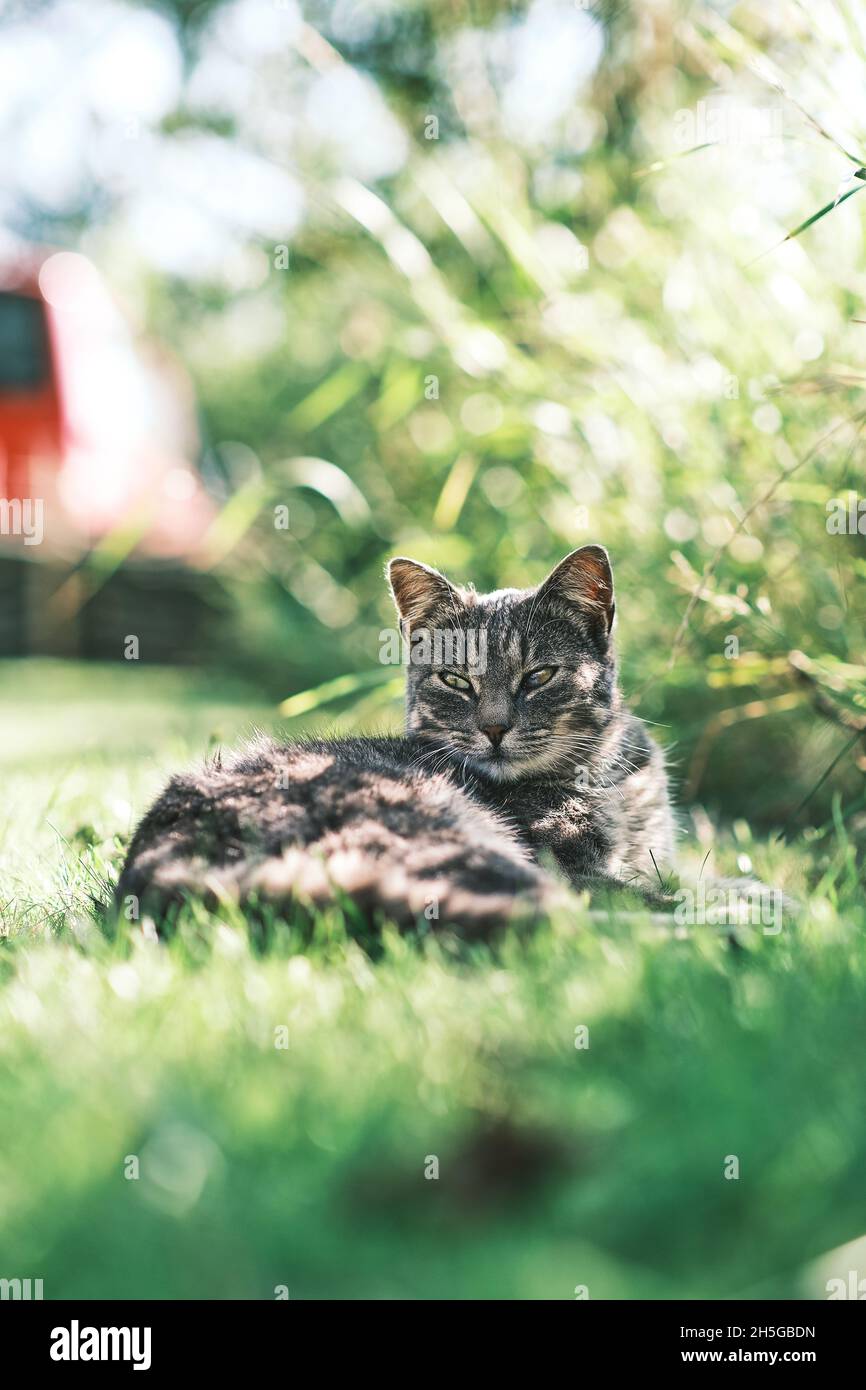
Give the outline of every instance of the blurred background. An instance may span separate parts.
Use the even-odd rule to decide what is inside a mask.
[[[164,0],[0,0],[0,1118],[0,1278],[44,1278],[45,1297],[581,1297],[827,1297],[829,1278],[866,1290],[863,851],[866,838],[864,359],[866,352],[866,7],[857,0],[578,1],[572,0]],[[615,563],[624,689],[668,751],[682,817],[684,874],[754,873],[804,905],[795,925],[729,942],[709,926],[675,938],[644,918],[574,909],[531,935],[460,953],[447,933],[358,944],[351,923],[324,917],[310,938],[287,920],[263,948],[228,906],[157,947],[133,927],[112,936],[92,909],[109,897],[135,823],[168,775],[260,727],[284,731],[400,728],[402,672],[379,662],[381,630],[394,624],[382,572],[388,556],[406,552],[480,587],[534,584],[571,548],[602,541]]]
[[[825,819],[839,793],[855,833],[862,829],[865,539],[856,529],[866,321],[861,159],[866,135],[866,18],[850,3],[619,3],[392,0],[183,0],[147,5],[117,0],[5,0],[0,9],[0,573],[2,654],[122,662],[128,635],[138,636],[142,664],[187,664],[247,681],[258,702],[341,727],[396,727],[400,673],[378,664],[379,630],[392,622],[381,570],[390,553],[406,552],[480,586],[534,584],[567,550],[592,539],[610,548],[617,578],[625,686],[637,711],[661,726],[684,797],[764,825]],[[828,532],[831,499],[843,499],[855,525]]]

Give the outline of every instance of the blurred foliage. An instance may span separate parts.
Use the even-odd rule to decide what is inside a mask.
[[[409,552],[481,587],[535,583],[566,550],[592,538],[610,547],[617,577],[625,686],[640,713],[662,725],[689,795],[783,824],[832,756],[840,737],[787,667],[791,649],[850,669],[849,690],[862,694],[864,538],[826,532],[826,504],[860,484],[864,261],[860,205],[848,201],[785,245],[782,237],[844,191],[865,134],[866,110],[845,100],[863,71],[862,15],[837,6],[668,4],[634,7],[308,5],[302,52],[262,59],[262,82],[289,81],[296,109],[321,77],[348,64],[375,80],[406,137],[405,159],[392,175],[363,183],[317,147],[300,168],[308,210],[281,270],[279,246],[249,244],[233,282],[151,281],[151,320],[181,351],[195,373],[210,436],[236,486],[253,486],[255,504],[216,567],[236,596],[250,669],[278,671],[284,695],[375,664],[380,626],[391,621],[381,568],[391,552]],[[539,118],[515,127],[514,67],[521,43],[540,42],[547,13],[588,57],[559,111],[536,93]],[[830,789],[863,790],[855,748],[809,808],[826,815]],[[254,147],[279,162],[279,142],[262,133]],[[289,506],[289,530],[274,529],[273,507]],[[719,736],[692,759],[708,724]],[[256,142],[253,118],[234,137]]]
[[[224,225],[229,250],[180,275],[133,249],[122,187],[104,186],[68,218],[68,234],[82,243],[192,369],[201,402],[208,474],[227,507],[200,559],[233,599],[235,630],[212,646],[282,699],[325,686],[324,714],[351,709],[353,685],[335,679],[376,668],[380,628],[392,621],[381,568],[394,551],[413,554],[481,587],[535,583],[564,552],[589,539],[607,544],[615,563],[625,688],[638,712],[659,724],[687,797],[768,824],[828,817],[833,790],[857,800],[865,767],[859,742],[810,797],[841,744],[832,702],[863,701],[863,535],[828,533],[827,504],[861,491],[866,268],[860,199],[866,132],[866,21],[861,7],[831,0],[724,3],[474,3],[226,0],[226,4],[164,4],[182,46],[186,78],[176,108],[163,118],[148,150],[183,150],[200,162],[199,204]],[[244,187],[217,189],[220,152],[258,161],[248,178],[289,177],[304,209],[282,239],[244,230]],[[400,707],[385,673],[379,695],[369,685],[355,722],[396,724]],[[787,660],[793,650],[838,673],[820,701]],[[57,215],[33,213],[32,233],[59,236]],[[288,507],[289,528],[275,526],[275,508]]]

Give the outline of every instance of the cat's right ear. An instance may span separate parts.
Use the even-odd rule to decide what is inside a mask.
[[[402,625],[408,630],[425,621],[443,603],[454,604],[457,596],[449,581],[435,569],[404,557],[396,557],[388,563],[387,576],[392,596]]]

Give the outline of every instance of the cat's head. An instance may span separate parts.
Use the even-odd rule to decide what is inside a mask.
[[[616,709],[618,697],[611,633],[615,610],[612,575],[607,552],[599,545],[588,545],[569,554],[540,585],[530,590],[503,589],[484,595],[453,585],[435,569],[403,557],[392,559],[387,569],[390,587],[399,614],[407,659],[407,731],[453,754],[470,773],[503,782],[567,772],[589,761]]]

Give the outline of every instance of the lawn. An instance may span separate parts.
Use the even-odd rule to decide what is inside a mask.
[[[257,946],[238,919],[202,919],[166,946],[106,929],[92,910],[118,869],[129,830],[168,771],[277,718],[243,687],[178,672],[37,662],[0,664],[0,922],[0,1278],[43,1278],[45,1298],[576,1298],[821,1297],[830,1272],[846,1278],[849,1258],[814,1262],[866,1230],[866,912],[843,822],[828,840],[753,843],[745,824],[719,839],[712,869],[734,873],[737,856],[804,903],[800,917],[775,936],[744,928],[735,942],[710,926],[678,934],[639,914],[590,914],[585,903],[531,935],[469,950],[446,935],[411,941],[385,930],[379,948],[365,951],[334,917],[320,920],[311,941],[286,924]]]

